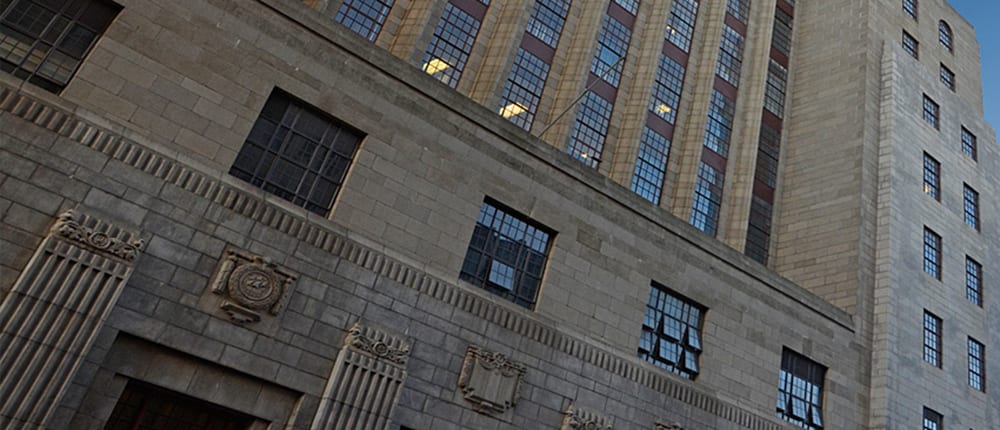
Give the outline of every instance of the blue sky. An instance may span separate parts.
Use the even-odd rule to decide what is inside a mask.
[[[993,125],[995,129],[1000,129],[1000,83],[997,78],[1000,77],[1000,27],[995,21],[1000,15],[1000,1],[994,0],[950,0],[951,4],[975,27],[982,52],[982,60],[986,119]]]

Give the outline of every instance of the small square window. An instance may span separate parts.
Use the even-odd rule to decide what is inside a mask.
[[[940,129],[940,106],[928,96],[924,95],[923,100],[923,120],[936,129]]]
[[[460,278],[527,308],[533,309],[536,303],[543,273],[546,265],[553,233],[545,227],[491,200],[486,200],[481,208],[460,274]]]
[[[52,92],[59,92],[67,85],[87,55],[122,8],[114,2],[101,0],[51,1],[29,0],[2,0],[0,4],[0,69]]]
[[[923,412],[923,430],[943,430],[943,416],[935,411],[928,408],[924,407]]]
[[[917,20],[918,14],[918,0],[902,0],[902,7],[905,13],[911,17]]]
[[[792,423],[801,428],[812,430],[824,429],[822,409],[823,405],[822,398],[826,367],[800,354],[785,348],[782,354],[782,360],[779,378],[779,385],[777,409],[777,417]]]
[[[905,31],[903,31],[902,36],[902,44],[904,51],[905,51],[914,58],[919,58],[919,42],[911,35]]]
[[[363,137],[362,133],[342,123],[318,109],[277,89],[272,92],[230,170],[230,174],[311,211],[324,216],[328,214]]]
[[[923,353],[924,361],[938,368],[942,368],[942,320],[935,315],[925,310],[924,313],[924,327],[923,336],[924,340],[923,349]]]
[[[923,181],[924,193],[938,201],[940,201],[940,171],[941,167],[939,162],[924,152],[924,162]]]
[[[705,308],[653,281],[650,291],[638,352],[640,357],[662,368],[688,379],[695,379],[699,372],[698,359],[702,350],[702,331]]]
[[[979,391],[985,392],[985,373],[986,369],[985,364],[985,345],[970,337],[968,340],[968,377],[970,387]]]
[[[964,127],[962,127],[961,136],[961,143],[963,152],[974,160],[977,160],[978,154],[977,141],[977,137],[967,129]]]
[[[982,265],[972,258],[967,256],[966,259],[966,276],[967,298],[970,302],[980,307],[983,307],[983,272]]]
[[[925,227],[924,232],[924,271],[935,278],[941,281],[941,270],[942,240],[940,236],[930,229]]]
[[[940,66],[940,78],[941,82],[947,86],[950,90],[955,91],[956,87],[955,79],[955,75],[949,68],[942,64]]]

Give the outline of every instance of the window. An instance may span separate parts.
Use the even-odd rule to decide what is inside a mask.
[[[915,38],[905,31],[903,31],[902,36],[902,45],[905,52],[906,52],[914,58],[919,58],[919,42]]]
[[[981,264],[967,255],[966,260],[966,275],[967,299],[974,304],[981,307],[983,306],[983,299],[982,282],[983,276]]]
[[[949,25],[943,21],[939,21],[939,41],[943,47],[945,47],[949,52],[953,50],[953,34],[951,29]]]
[[[461,271],[460,278],[483,288],[508,300],[530,309],[534,308],[546,263],[553,233],[524,216],[516,213],[490,200],[483,203]]]
[[[529,19],[526,31],[534,36],[550,47],[556,48],[558,44],[562,30],[568,15],[570,7],[570,0],[539,0],[536,3]]]
[[[104,428],[108,430],[129,430],[133,429],[154,430],[182,429],[201,430],[241,430],[249,428],[255,420],[250,416],[188,396],[134,380],[130,380],[126,385]]]
[[[530,130],[533,122],[547,77],[550,66],[541,59],[524,49],[519,49],[515,58],[513,67],[503,93],[499,106],[499,114],[525,130]]]
[[[940,414],[924,406],[923,411],[923,430],[943,430],[943,416]]]
[[[422,60],[422,69],[427,73],[453,88],[456,87],[466,64],[479,30],[480,21],[465,11],[449,2],[445,6],[444,12],[436,27],[432,40]]]
[[[732,28],[727,25],[723,29],[723,33],[716,71],[718,76],[735,86],[739,85],[744,45],[744,37]]]
[[[335,16],[335,21],[341,24],[370,41],[376,40],[387,17],[393,5],[394,0],[345,0],[338,10]]]
[[[744,253],[751,258],[763,264],[767,264],[769,256],[770,235],[771,231],[772,213],[773,208],[771,203],[757,196],[753,196],[751,204],[746,244]]]
[[[598,46],[591,67],[591,72],[612,86],[616,88],[620,85],[621,74],[624,67],[624,58],[627,53],[631,38],[631,30],[623,24],[607,14],[604,18],[604,23],[598,41]]]
[[[786,57],[790,55],[792,41],[793,21],[793,17],[779,8],[776,9],[772,40],[772,47],[776,49]]]
[[[677,294],[654,281],[651,287],[641,334],[638,353],[640,357],[662,368],[688,379],[695,379],[699,372],[698,358],[702,351],[701,334],[705,309],[692,301]]]
[[[755,179],[767,185],[772,188],[776,188],[777,173],[780,153],[780,142],[781,136],[779,132],[767,124],[762,123],[759,139],[757,163],[755,171]]]
[[[924,232],[924,271],[935,278],[941,280],[941,270],[942,240],[940,236],[930,229],[925,227]]]
[[[704,140],[704,146],[724,157],[728,155],[728,151],[730,142],[733,123],[733,119],[735,114],[735,102],[727,97],[717,90],[713,90]]]
[[[902,7],[905,13],[915,19],[918,17],[918,0],[903,0]]]
[[[122,8],[118,4],[102,0],[0,0],[0,69],[52,92],[59,92],[67,85],[85,57]]]
[[[977,160],[978,153],[977,144],[977,137],[964,127],[962,127],[961,137],[962,151],[974,160]]]
[[[597,168],[599,164],[612,113],[613,105],[595,93],[589,92],[583,97],[568,149],[570,155],[592,168]]]
[[[719,215],[721,206],[724,181],[724,173],[703,162],[699,165],[699,176],[696,184],[693,204],[689,222],[695,227],[714,237],[717,232]]]
[[[964,220],[966,224],[974,228],[978,231],[980,227],[979,222],[979,193],[966,184],[964,184],[963,193]]]
[[[981,343],[970,337],[968,340],[968,363],[969,385],[974,389],[985,392],[985,346]]]
[[[311,211],[325,216],[329,212],[364,134],[338,121],[316,108],[294,98],[279,90],[274,90],[270,96],[230,170],[230,174]]]
[[[925,153],[924,154],[924,161],[923,184],[925,193],[936,200],[940,201],[940,163],[932,157]]]
[[[679,103],[685,75],[685,69],[681,64],[669,57],[661,54],[657,74],[654,81],[649,107],[649,111],[671,124],[674,124]]]
[[[824,428],[822,416],[822,397],[826,368],[802,355],[785,348],[782,353],[781,370],[779,376],[779,385],[777,407],[777,416],[782,419],[805,429],[816,430]]]
[[[933,126],[936,130],[940,128],[939,111],[939,105],[926,95],[923,96],[923,118],[928,124]]]
[[[942,320],[933,314],[925,310],[924,313],[924,340],[923,353],[924,361],[938,368],[942,368]]]
[[[665,137],[647,127],[644,129],[640,144],[639,152],[631,186],[633,191],[654,204],[659,204],[662,192],[669,155],[671,142]]]
[[[940,78],[941,82],[945,84],[949,89],[953,91],[956,89],[955,78],[955,74],[948,68],[942,64],[940,66]]]
[[[743,23],[747,22],[749,16],[750,0],[727,0],[727,13]]]
[[[787,69],[772,58],[769,64],[766,86],[765,101],[765,108],[779,118],[783,118],[783,112],[785,100],[787,80]]]
[[[670,16],[665,36],[670,42],[685,52],[689,52],[699,7],[699,2],[696,0],[675,0],[671,7]]]

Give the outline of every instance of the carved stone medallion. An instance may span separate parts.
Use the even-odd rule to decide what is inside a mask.
[[[511,360],[503,354],[484,350],[477,346],[468,346],[465,359],[459,379],[459,387],[465,399],[472,403],[473,409],[482,414],[491,415],[499,415],[514,407],[519,399],[521,386],[527,369],[526,365]]]
[[[287,298],[296,279],[296,276],[265,258],[234,249],[227,249],[211,284],[211,292],[228,298],[220,305],[234,323],[243,324],[260,321],[262,313],[277,315]]]
[[[581,409],[571,405],[565,413],[566,415],[563,423],[562,430],[612,430],[611,420],[604,417],[600,416],[593,412]]]

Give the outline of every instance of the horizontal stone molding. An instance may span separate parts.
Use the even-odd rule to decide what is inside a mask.
[[[122,162],[174,186],[183,189],[231,211],[381,276],[551,348],[618,376],[636,382],[668,397],[753,430],[776,430],[785,428],[779,421],[727,402],[647,363],[618,351],[614,352],[556,328],[512,304],[490,300],[461,286],[441,280],[423,271],[335,232],[331,221],[309,217],[304,209],[295,213],[255,195],[157,153],[125,137],[102,128],[28,94],[0,83],[0,111],[6,112]],[[834,317],[818,312],[825,317],[836,322]]]

